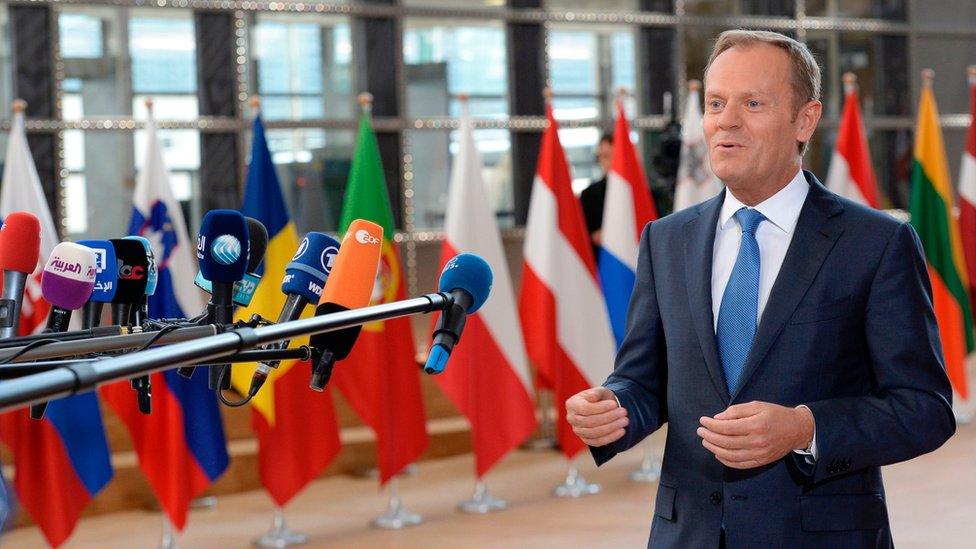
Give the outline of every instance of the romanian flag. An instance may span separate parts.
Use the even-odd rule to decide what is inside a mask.
[[[328,390],[320,393],[309,389],[310,364],[291,360],[281,362],[252,400],[252,426],[258,438],[258,465],[261,482],[279,508],[285,505],[332,462],[340,450],[339,434],[331,394]],[[295,253],[299,241],[295,226],[290,218],[272,160],[261,119],[254,119],[251,156],[241,212],[263,223],[268,230],[269,242],[263,265],[258,273],[262,279],[248,307],[237,311],[235,319],[246,319],[255,314],[276,321],[287,297],[280,290],[286,266]],[[242,395],[247,393],[256,364],[236,364],[232,371],[232,383]],[[292,347],[307,343],[307,336],[291,342]],[[314,308],[306,308],[306,316],[310,316]]]
[[[427,447],[428,439],[411,321],[407,316],[396,319],[365,324],[349,357],[336,364],[333,379],[354,410],[376,434],[380,479],[383,484],[415,460]],[[361,122],[341,216],[339,235],[343,234],[354,219],[362,218],[381,225],[385,231],[380,264],[371,304],[387,303],[407,298],[403,265],[392,239],[394,234],[393,219],[379,148],[368,115],[364,113]]]
[[[945,357],[947,371],[952,385],[962,398],[969,398],[965,370],[965,357],[974,348],[972,317],[968,292],[968,278],[959,229],[953,213],[953,193],[935,99],[930,84],[926,83],[921,92],[915,139],[914,158],[911,180],[912,192],[910,205],[911,221],[922,241],[928,263],[933,292],[933,301]]]

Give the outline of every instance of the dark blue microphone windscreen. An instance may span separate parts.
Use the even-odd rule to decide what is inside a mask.
[[[473,299],[472,305],[466,310],[470,314],[476,312],[484,303],[488,299],[493,281],[493,273],[487,261],[475,254],[463,253],[454,257],[447,262],[441,274],[439,285],[439,292],[448,292],[457,289],[467,292]]]
[[[243,278],[248,262],[249,240],[247,227],[244,216],[239,211],[224,209],[208,211],[201,224],[197,245],[197,256],[201,273],[206,279],[216,283],[233,283]]]
[[[338,253],[340,244],[335,238],[320,232],[309,232],[302,241],[291,262],[287,264],[282,285],[282,292],[286,294],[295,294],[303,296],[311,303],[318,303],[321,293]]]

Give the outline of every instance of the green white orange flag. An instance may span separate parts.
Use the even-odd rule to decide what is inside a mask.
[[[965,367],[965,357],[974,348],[972,316],[968,292],[968,278],[959,229],[953,213],[953,192],[937,109],[931,85],[931,73],[927,73],[921,93],[915,137],[914,158],[911,177],[912,191],[910,206],[911,222],[921,239],[926,255],[933,292],[933,301],[945,357],[946,367],[953,388],[964,399],[969,398]]]

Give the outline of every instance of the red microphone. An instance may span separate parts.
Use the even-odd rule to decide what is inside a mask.
[[[40,248],[40,224],[37,217],[27,212],[20,211],[9,214],[0,228],[0,269],[3,273],[3,291],[0,297],[0,339],[17,336],[22,302],[27,277],[37,268]]]

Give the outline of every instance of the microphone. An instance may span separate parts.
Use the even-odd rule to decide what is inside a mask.
[[[139,297],[136,307],[132,308],[130,314],[131,325],[139,326],[148,318],[148,297],[154,294],[158,279],[158,272],[153,251],[149,240],[141,236],[127,236],[122,239],[137,242],[142,246],[148,263],[145,289],[143,295]],[[142,414],[147,415],[151,413],[151,379],[149,375],[143,375],[131,379],[130,384],[137,394],[137,402],[138,408]]]
[[[0,228],[0,269],[3,273],[3,289],[0,298],[0,339],[17,336],[24,291],[27,278],[37,268],[40,246],[40,226],[37,217],[27,212],[12,212],[6,218]]]
[[[374,287],[382,250],[383,230],[381,226],[366,220],[358,219],[353,221],[343,238],[340,250],[335,259],[335,264],[324,288],[316,312],[317,316],[368,306]],[[313,364],[310,388],[321,392],[330,379],[335,362],[347,357],[360,333],[361,325],[349,328],[314,335],[310,340],[311,346],[322,351],[322,356]]]
[[[317,302],[321,295],[323,287],[331,271],[340,247],[339,242],[324,233],[309,231],[301,242],[291,262],[286,265],[281,291],[288,296],[276,323],[288,322],[299,318],[308,303]],[[272,368],[277,368],[279,361],[260,362],[252,377],[248,393],[248,397],[253,397],[264,384]],[[286,349],[290,341],[285,340],[267,348],[271,349]]]
[[[248,307],[261,279],[261,275],[255,274],[265,256],[269,239],[267,230],[261,222],[249,217],[245,217],[248,229],[248,235],[250,242],[250,251],[248,255],[248,265],[243,278],[234,283],[233,301],[236,306]],[[203,290],[209,293],[213,293],[212,283],[203,276],[199,270],[193,283]]]
[[[453,299],[453,303],[441,313],[433,334],[433,343],[423,371],[428,374],[437,374],[443,372],[453,348],[459,341],[466,322],[467,315],[475,313],[489,297],[493,279],[493,274],[489,264],[480,256],[469,253],[461,253],[447,262],[441,274],[438,291],[449,294]]]
[[[91,296],[95,284],[96,272],[96,254],[89,248],[72,242],[62,242],[57,245],[46,263],[41,276],[41,289],[43,298],[52,305],[47,322],[46,332],[63,332],[67,331],[73,310],[81,308]],[[38,420],[43,418],[47,403],[31,404],[29,413],[31,418]]]
[[[100,324],[101,313],[104,303],[110,303],[115,296],[118,279],[118,269],[114,246],[107,240],[84,240],[77,243],[93,250],[96,258],[96,279],[92,294],[87,303],[82,308],[82,327],[86,329],[96,327]]]
[[[243,278],[249,257],[249,242],[247,224],[243,215],[238,211],[226,209],[219,209],[208,211],[202,222],[198,236],[197,249],[200,270],[204,278],[212,282],[213,290],[207,309],[207,323],[230,324],[233,319],[233,284]],[[230,388],[230,375],[220,376],[225,368],[230,369],[227,365],[210,366],[208,386],[211,390]],[[193,376],[193,366],[179,368],[177,372],[186,377]]]
[[[124,239],[110,239],[115,252],[117,267],[117,286],[116,293],[112,300],[112,324],[126,326],[130,325],[130,318],[132,306],[140,303],[148,284],[148,277],[149,265],[147,255],[141,243],[136,241]]]

